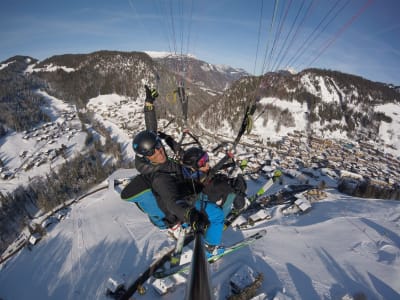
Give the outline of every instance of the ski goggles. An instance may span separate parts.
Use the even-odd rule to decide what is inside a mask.
[[[141,152],[142,155],[146,156],[150,156],[154,155],[156,149],[158,150],[162,148],[162,144],[160,140],[158,138],[156,142],[154,145],[151,149],[145,150],[143,149]]]
[[[208,161],[209,163],[209,157],[207,153],[208,152],[205,152],[196,163],[198,168],[201,168],[205,166]]]

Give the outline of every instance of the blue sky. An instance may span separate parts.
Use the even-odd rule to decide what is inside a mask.
[[[168,51],[194,55],[198,58],[214,64],[225,64],[241,68],[256,74],[289,66],[298,71],[305,68],[314,67],[337,70],[362,76],[368,79],[400,85],[400,1],[396,0],[213,0],[74,0],[65,1],[45,0],[2,0],[0,4],[0,62],[14,55],[28,55],[41,60],[54,55],[70,53],[88,53],[99,50],[144,51]]]

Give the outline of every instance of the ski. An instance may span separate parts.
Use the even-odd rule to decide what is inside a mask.
[[[128,288],[122,286],[116,291],[111,293],[107,293],[108,297],[118,300],[129,300],[134,293],[139,292],[139,294],[145,294],[145,289],[143,285],[154,273],[157,270],[163,266],[166,262],[170,260],[171,256],[175,253],[176,247],[173,247],[166,252],[166,253],[156,260],[152,262],[150,266],[142,273],[140,275]],[[194,234],[189,234],[191,235],[186,235],[183,245],[185,246],[191,243],[194,239]]]
[[[154,274],[157,270],[162,269],[167,262],[170,262],[178,248],[174,247],[169,249],[165,254],[158,259],[152,262],[150,266],[142,273],[139,276],[135,281],[126,288],[122,285],[114,292],[110,293],[106,293],[108,297],[118,300],[128,300],[131,296],[137,292],[140,294],[144,294],[145,292],[144,284],[150,277],[154,276]],[[240,216],[240,212],[245,212],[251,205],[246,208],[236,212],[227,219],[225,223],[224,230],[225,230]],[[186,235],[182,248],[190,244],[194,240],[194,236],[192,233]],[[256,199],[257,194],[249,198],[252,199]]]
[[[171,256],[170,259],[170,263],[171,267],[174,266],[179,265],[182,252],[184,245],[184,244],[186,237],[186,229],[182,228],[180,228],[179,236],[178,237],[175,248],[174,252]]]
[[[248,198],[249,202],[248,206],[240,210],[232,211],[226,218],[224,227],[225,229],[230,226],[231,226],[238,217],[243,213],[255,208],[257,205],[257,199],[267,192],[271,187],[272,187],[273,183],[272,179],[269,179],[255,194]]]
[[[254,213],[249,216],[245,217],[244,218],[242,214],[235,222],[233,222],[231,226],[234,228],[238,228],[242,230],[248,229],[255,226],[261,222],[271,219],[271,216],[268,210],[264,208],[261,208]]]
[[[217,261],[223,257],[232,253],[240,249],[253,243],[259,239],[266,235],[267,231],[263,229],[254,234],[249,236],[238,242],[228,247],[226,247],[224,252],[210,257],[208,259],[209,265]],[[191,262],[190,262],[174,267],[167,269],[157,271],[153,273],[153,277],[159,279],[171,276],[171,275],[184,272],[190,268]]]
[[[270,179],[260,188],[259,188],[255,194],[248,198],[249,202],[248,206],[230,213],[227,217],[225,221],[224,227],[224,231],[229,227],[234,224],[235,221],[240,217],[242,213],[245,213],[252,209],[256,208],[256,200],[270,189],[273,184],[272,178]],[[179,267],[179,262],[183,249],[187,245],[185,242],[183,245],[177,242],[177,246],[174,251],[170,256],[170,257],[166,262],[170,261],[170,267]]]
[[[254,203],[256,199],[268,190],[272,185],[268,182],[262,186],[257,192],[257,193],[250,197],[248,199],[250,203],[249,206],[243,208],[234,212],[231,212],[227,217],[224,224],[224,231],[226,230],[239,218],[241,214],[246,212],[250,209],[254,209]],[[181,232],[178,238],[176,246],[174,250],[169,257],[161,267],[165,267],[165,263],[169,262],[169,268],[180,267],[180,259],[182,255],[183,249],[188,244],[178,240],[182,239]]]

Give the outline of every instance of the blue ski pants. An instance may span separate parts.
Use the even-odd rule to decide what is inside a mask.
[[[224,222],[225,218],[231,210],[233,201],[236,195],[232,193],[227,196],[227,198],[222,208],[213,202],[207,201],[207,195],[201,194],[199,199],[196,201],[195,206],[197,210],[201,211],[202,205],[204,205],[204,210],[208,217],[210,223],[205,233],[204,238],[205,242],[210,245],[218,245],[221,243],[223,230],[224,230]]]

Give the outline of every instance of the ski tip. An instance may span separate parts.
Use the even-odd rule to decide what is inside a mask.
[[[267,234],[267,230],[265,229],[263,229],[259,231],[258,230],[257,235],[259,235],[261,237]]]

